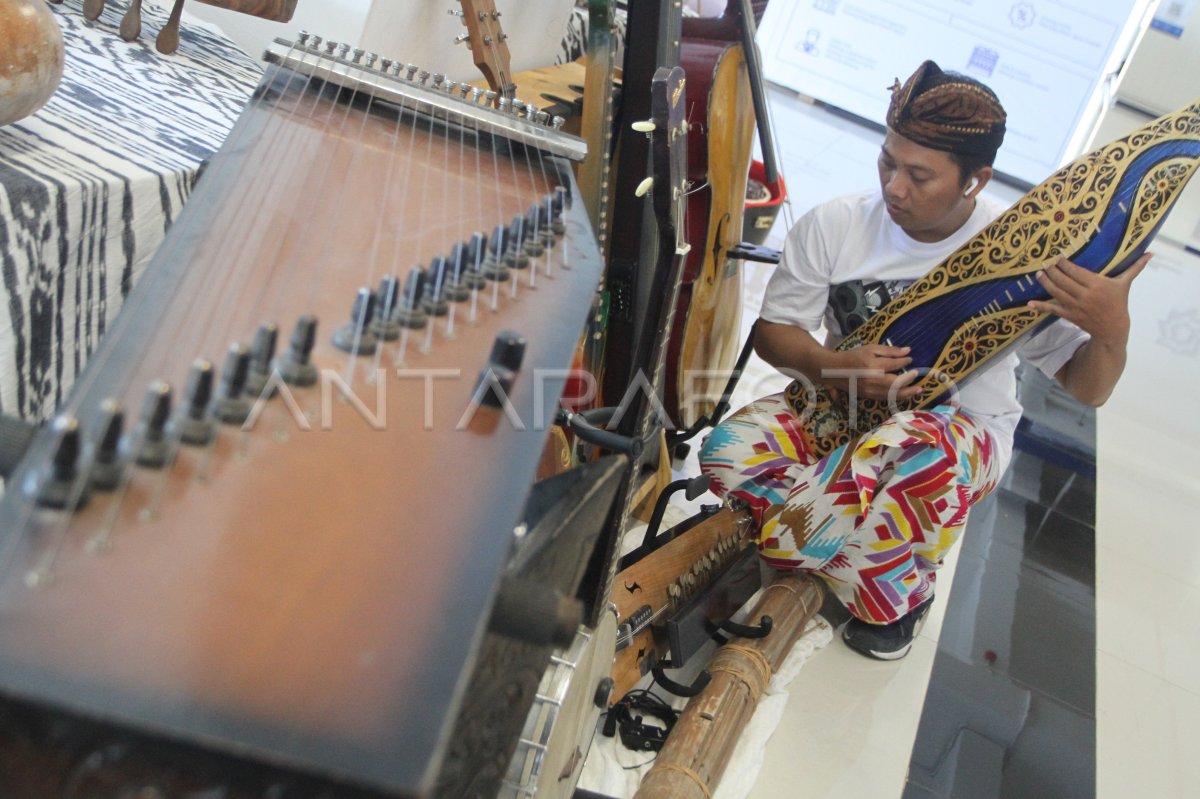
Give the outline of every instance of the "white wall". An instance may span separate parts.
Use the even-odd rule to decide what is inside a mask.
[[[457,81],[471,81],[481,77],[465,44],[454,45],[454,38],[465,31],[460,19],[447,13],[461,8],[460,2],[449,0],[377,0],[368,13],[361,46],[384,56],[415,64],[433,73],[442,73]],[[554,64],[574,4],[573,0],[498,0],[495,4],[501,12],[501,26],[507,37],[513,72]]]
[[[284,23],[272,22],[246,14],[238,13],[199,2],[189,3],[185,6],[185,17],[190,16],[217,26],[253,58],[260,59],[267,45],[276,37],[294,41],[299,32],[304,30],[332,40],[356,44],[361,40],[367,14],[372,0],[299,0],[292,21]]]
[[[431,72],[440,72],[456,80],[475,80],[481,76],[466,45],[454,45],[454,38],[465,30],[460,19],[447,13],[462,6],[453,0],[300,0],[290,23],[276,23],[196,2],[186,5],[185,20],[189,15],[217,26],[251,56],[259,60],[265,47],[276,37],[294,40],[301,30],[368,49],[383,56],[414,63]],[[554,64],[575,0],[500,0],[502,28],[507,35],[513,71]]]
[[[1200,3],[1196,3],[1183,28],[1183,34],[1178,38],[1153,28],[1146,31],[1131,59],[1117,91],[1119,100],[1155,115],[1161,115],[1182,107],[1200,97]]]

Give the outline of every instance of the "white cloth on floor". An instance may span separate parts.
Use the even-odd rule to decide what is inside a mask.
[[[713,795],[714,799],[745,799],[753,787],[761,770],[766,743],[779,725],[789,694],[788,687],[810,657],[832,640],[832,627],[820,616],[815,616],[771,680],[746,728],[741,736],[721,781]],[[635,794],[644,775],[653,765],[656,754],[627,749],[620,742],[618,735],[608,739],[597,729],[578,784],[580,788],[619,799],[627,799]],[[681,710],[688,700],[671,696],[660,689],[655,692],[666,699],[674,699],[670,704]]]

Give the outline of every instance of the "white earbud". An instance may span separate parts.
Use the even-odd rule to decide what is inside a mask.
[[[969,195],[978,187],[979,183],[979,179],[976,177],[972,177],[971,183],[964,192],[963,195],[965,197]]]

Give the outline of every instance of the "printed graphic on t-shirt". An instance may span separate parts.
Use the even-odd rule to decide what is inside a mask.
[[[829,298],[829,310],[838,329],[833,332],[842,337],[848,335],[863,324],[889,302],[897,297],[915,281],[911,280],[869,281],[855,280],[831,286]]]

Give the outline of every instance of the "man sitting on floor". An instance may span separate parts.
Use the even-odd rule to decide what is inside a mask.
[[[747,500],[759,524],[760,556],[776,570],[804,570],[821,577],[853,616],[842,637],[855,651],[884,660],[906,655],[933,600],[936,571],[964,529],[971,506],[992,491],[1010,460],[1014,432],[1021,414],[1015,374],[1017,353],[1060,381],[1074,398],[1096,407],[1106,400],[1123,371],[1129,324],[1127,291],[1149,255],[1117,277],[1103,277],[1060,258],[1037,274],[1051,300],[1030,305],[1060,318],[981,370],[960,388],[955,403],[893,414],[886,423],[822,458],[809,451],[800,430],[805,421],[793,412],[782,393],[758,399],[713,430],[700,453],[701,469],[713,478],[714,492]],[[768,286],[755,332],[755,349],[764,360],[791,376],[845,390],[854,379],[859,397],[910,399],[919,393],[907,348],[871,344],[839,352],[832,349],[868,315],[956,251],[1004,210],[979,195],[992,176],[992,163],[1004,136],[1006,114],[995,94],[980,82],[926,62],[902,85],[894,85],[878,167],[881,190],[838,198],[812,209],[788,231],[781,261]],[[813,335],[824,321],[830,333],[823,346]]]

